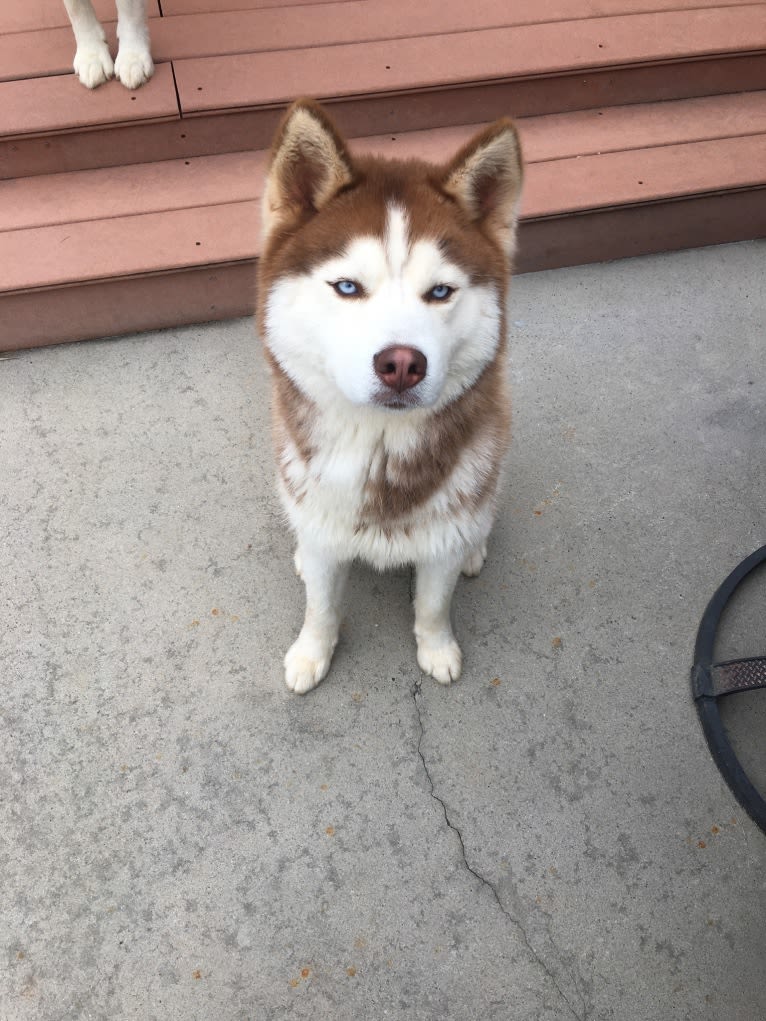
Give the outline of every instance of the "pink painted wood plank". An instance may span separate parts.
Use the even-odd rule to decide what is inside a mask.
[[[225,6],[225,10],[244,10],[268,8],[283,9],[295,6],[324,6],[335,1],[333,0],[224,0],[224,3],[217,6]],[[217,9],[215,0],[163,0],[163,11],[166,16],[200,13],[206,13]]]
[[[524,150],[528,158],[536,162],[573,156],[590,155],[766,133],[766,91],[734,94],[616,107],[526,118],[521,123]]]
[[[122,277],[81,285],[10,293],[0,296],[0,351],[95,338],[253,314],[254,306],[254,259],[142,276]],[[524,221],[521,226],[517,273],[698,246],[744,240],[762,236],[766,230],[766,189],[713,194],[639,207],[620,207],[568,217]]]
[[[72,31],[68,26],[37,31],[0,35],[0,82],[71,73],[76,46]],[[116,22],[103,23],[112,56],[116,55]]]
[[[528,5],[510,4],[505,0],[488,0],[472,5],[460,0],[392,0],[383,3],[366,0],[346,0],[307,7],[289,7],[222,12],[163,18],[152,25],[154,52],[159,59],[175,59],[275,50],[308,48],[317,46],[429,36],[591,17],[593,12],[623,14],[626,9],[675,10],[688,4],[696,7],[722,7],[720,0],[575,0],[545,0],[542,4]]]
[[[740,0],[562,0],[546,0],[540,5],[519,7],[507,4],[507,0],[486,0],[479,6],[466,5],[465,0],[421,0],[416,6],[409,0],[389,0],[384,4],[361,0],[344,0],[313,6],[294,6],[159,17],[151,20],[152,51],[156,62],[223,55],[434,35],[560,20],[563,16],[587,18],[606,14],[612,7],[618,14],[624,7],[658,9],[692,4],[696,7],[717,7],[740,4]],[[0,81],[66,73],[70,71],[75,47],[72,32],[67,26],[0,36]],[[113,22],[106,26],[112,53],[116,48]]]
[[[30,31],[65,26],[69,24],[66,12],[62,0],[2,0],[0,7],[0,34]],[[114,0],[93,0],[93,6],[98,17],[102,22],[116,20]],[[158,0],[147,0],[147,6],[150,16],[160,16]]]
[[[0,263],[4,268],[0,284],[0,292],[59,286],[85,280],[102,280],[202,266],[212,263],[235,262],[252,258],[258,246],[259,228],[257,202],[245,202],[66,224],[0,233]]]
[[[680,196],[763,187],[766,183],[766,134],[659,147],[645,150],[625,151],[536,163],[527,177],[521,207],[521,216],[538,218],[599,208],[655,202]]]
[[[621,206],[569,216],[523,221],[519,233],[519,252],[516,262],[516,273],[522,273],[682,249],[761,238],[766,234],[766,188],[746,191],[722,192],[636,207]]]
[[[4,268],[0,288],[3,292],[66,285],[80,281],[139,275],[256,258],[259,250],[259,218],[258,183],[246,184],[242,175],[240,188],[252,188],[252,197],[242,202],[230,202],[0,232],[0,263]],[[692,196],[763,188],[766,183],[766,134],[535,163],[529,166],[522,204],[522,218],[527,220],[627,206],[650,204]]]
[[[283,103],[300,94],[326,97],[409,91],[463,83],[556,74],[571,71],[673,61],[724,53],[746,53],[766,48],[766,3],[754,6],[666,13],[549,24],[386,41],[311,48],[293,53],[273,52],[181,60],[174,63],[182,110],[185,114]]]
[[[166,161],[105,169],[0,181],[0,208],[4,209],[0,230],[17,230],[92,219],[105,219],[167,210],[260,199],[268,155],[264,150]],[[766,91],[743,96],[735,95],[527,118],[518,122],[527,164],[570,157],[756,134],[766,135]],[[351,140],[351,152],[376,153],[392,158],[419,158],[435,162],[445,161],[480,128],[470,125]]]
[[[112,219],[176,209],[202,207],[250,200],[260,196],[267,159],[267,152],[247,152],[165,161],[138,165],[0,181],[0,207],[4,210],[0,232],[92,220]]]
[[[516,121],[521,136],[525,162],[532,163],[569,157],[766,133],[766,91],[634,105],[521,118]],[[461,147],[481,126],[476,124],[366,137],[351,141],[352,150],[368,153],[376,152],[391,158],[418,158],[438,162]]]
[[[0,297],[0,351],[114,336],[122,334],[225,319],[252,314],[255,295],[255,270],[252,260],[145,276],[113,279],[89,284],[14,293]]]
[[[613,15],[689,9],[717,6],[740,6],[750,0],[539,0],[534,4],[504,4],[505,14],[501,24],[528,24],[549,21],[564,21]],[[248,11],[256,9],[271,9],[285,13],[291,8],[300,7],[307,11],[309,7],[327,8],[336,5],[337,0],[246,0],[227,0],[222,4],[216,4],[214,0],[163,0],[163,12],[165,17],[180,15],[217,12],[223,8],[227,11]],[[378,18],[377,8],[392,22],[396,21],[404,8],[417,6],[401,0],[362,0],[367,6],[371,18]],[[475,18],[483,17],[482,7],[493,7],[483,0],[481,4],[468,5],[462,0],[461,5]],[[352,0],[346,0],[351,14],[358,5]]]
[[[0,136],[17,136],[144,121],[176,119],[179,115],[171,65],[161,64],[156,67],[154,77],[136,92],[130,92],[114,79],[94,91],[84,88],[73,74],[0,83]]]

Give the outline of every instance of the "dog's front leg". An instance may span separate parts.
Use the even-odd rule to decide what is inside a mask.
[[[317,686],[327,674],[338,637],[342,596],[349,566],[332,555],[301,540],[296,559],[306,590],[306,610],[304,623],[299,636],[285,657],[285,678],[288,689],[302,695]]]
[[[460,678],[462,655],[452,630],[450,618],[450,608],[454,589],[462,567],[463,557],[418,563],[417,568],[415,605],[415,634],[417,642],[417,660],[421,669],[443,685]]]
[[[114,67],[105,38],[104,31],[96,16],[90,0],[63,0],[75,35],[76,49],[73,65],[74,70],[82,84],[91,89],[96,87],[113,76]]]
[[[118,18],[117,33],[119,41],[119,48],[114,67],[117,78],[129,89],[135,89],[143,84],[152,76],[154,69],[150,48],[148,22],[146,12],[146,0],[117,0]]]

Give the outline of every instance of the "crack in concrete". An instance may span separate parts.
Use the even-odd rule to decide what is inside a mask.
[[[588,1021],[588,1004],[579,988],[576,979],[572,976],[575,987],[583,1000],[582,1012],[578,1012],[561,986],[555,973],[540,955],[532,944],[523,925],[504,905],[494,884],[472,866],[468,860],[464,840],[460,829],[451,819],[445,802],[436,792],[435,785],[422,750],[422,744],[425,733],[419,701],[422,696],[421,683],[419,679],[412,685],[411,692],[417,717],[419,732],[417,749],[430,789],[430,797],[440,805],[447,826],[457,837],[463,864],[468,873],[489,890],[501,912],[519,934],[523,944],[534,961],[552,983],[576,1021]]]

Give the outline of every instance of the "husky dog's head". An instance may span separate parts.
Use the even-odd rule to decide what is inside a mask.
[[[264,231],[259,284],[260,328],[272,357],[300,390],[320,405],[341,397],[350,403],[394,410],[442,407],[472,385],[494,357],[501,341],[506,283],[513,250],[522,171],[518,137],[511,121],[502,119],[480,133],[444,166],[352,156],[327,114],[314,101],[299,100],[288,110],[275,139],[263,204]]]

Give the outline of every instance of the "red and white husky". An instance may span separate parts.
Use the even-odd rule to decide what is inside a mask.
[[[510,422],[504,311],[522,175],[520,148],[513,123],[503,118],[479,134],[444,166],[352,156],[327,114],[314,102],[301,99],[290,108],[275,138],[263,206],[264,240],[259,272],[259,325],[271,371],[274,434],[282,500],[297,537],[296,567],[306,585],[305,625],[284,659],[287,687],[304,694],[326,676],[338,637],[342,591],[350,562],[357,558],[381,569],[409,564],[416,566],[415,627],[418,664],[444,685],[460,676],[462,656],[450,624],[450,603],[459,574],[478,575],[485,558]]]

